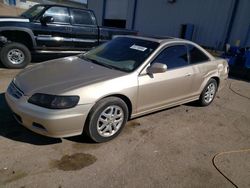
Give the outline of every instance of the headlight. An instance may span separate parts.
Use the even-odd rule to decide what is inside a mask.
[[[77,105],[79,101],[79,96],[57,96],[53,95],[36,93],[37,94],[32,95],[28,100],[28,102],[39,106],[51,109],[64,109],[71,108]]]

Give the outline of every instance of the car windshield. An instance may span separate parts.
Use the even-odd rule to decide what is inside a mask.
[[[38,15],[44,10],[45,6],[40,5],[36,5],[32,7],[20,15],[23,17],[31,19],[37,16]]]
[[[111,68],[116,69],[127,72],[131,72],[133,71],[141,65],[149,56],[159,45],[159,43],[147,40],[125,37],[117,37],[112,40],[108,42],[103,44],[96,48],[91,50],[83,55],[80,56],[81,58],[86,59],[95,63]]]

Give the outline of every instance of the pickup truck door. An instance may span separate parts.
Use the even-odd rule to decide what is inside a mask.
[[[43,15],[39,18],[49,16],[53,17],[54,21],[50,23],[41,23],[39,19],[33,22],[32,30],[33,30],[36,40],[38,49],[49,50],[64,50],[71,49],[73,48],[72,37],[72,25],[70,24],[69,11],[67,7],[53,6],[52,6],[45,11]]]
[[[72,32],[74,37],[72,39],[74,48],[80,50],[88,50],[98,45],[99,41],[98,42],[99,36],[98,31],[99,29],[96,22],[94,15],[91,11],[71,8],[70,10],[70,14],[72,26]]]

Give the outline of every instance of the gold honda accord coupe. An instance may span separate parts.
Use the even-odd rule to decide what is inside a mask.
[[[114,39],[95,48],[84,54],[54,60],[31,66],[20,72],[10,84],[5,95],[7,103],[13,112],[16,120],[30,130],[43,135],[53,137],[66,137],[80,135],[84,132],[95,142],[104,142],[112,139],[120,133],[128,120],[140,116],[174,106],[193,101],[198,101],[201,106],[207,106],[212,102],[218,89],[222,86],[228,76],[228,65],[226,60],[214,57],[197,44],[186,40],[174,38],[161,38],[134,36],[116,36]]]

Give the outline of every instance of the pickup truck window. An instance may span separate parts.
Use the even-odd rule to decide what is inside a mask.
[[[71,9],[71,11],[72,21],[73,25],[94,25],[94,24],[91,14],[87,11],[76,9]]]
[[[159,45],[159,43],[147,40],[133,38],[125,37],[117,37],[112,40],[106,43],[105,43],[81,56],[83,59],[87,59],[92,62],[104,66],[111,68],[120,70],[126,72],[131,72],[133,71],[140,66]]]
[[[45,6],[39,5],[38,6],[36,5],[34,6],[23,13],[22,12],[21,16],[26,18],[31,19],[35,18],[37,16],[44,10]]]
[[[57,23],[70,23],[69,19],[69,15],[68,8],[64,7],[58,7],[54,6],[56,7],[52,7],[45,11],[44,15],[43,16],[43,17],[48,16],[52,16],[54,18],[54,22]]]

